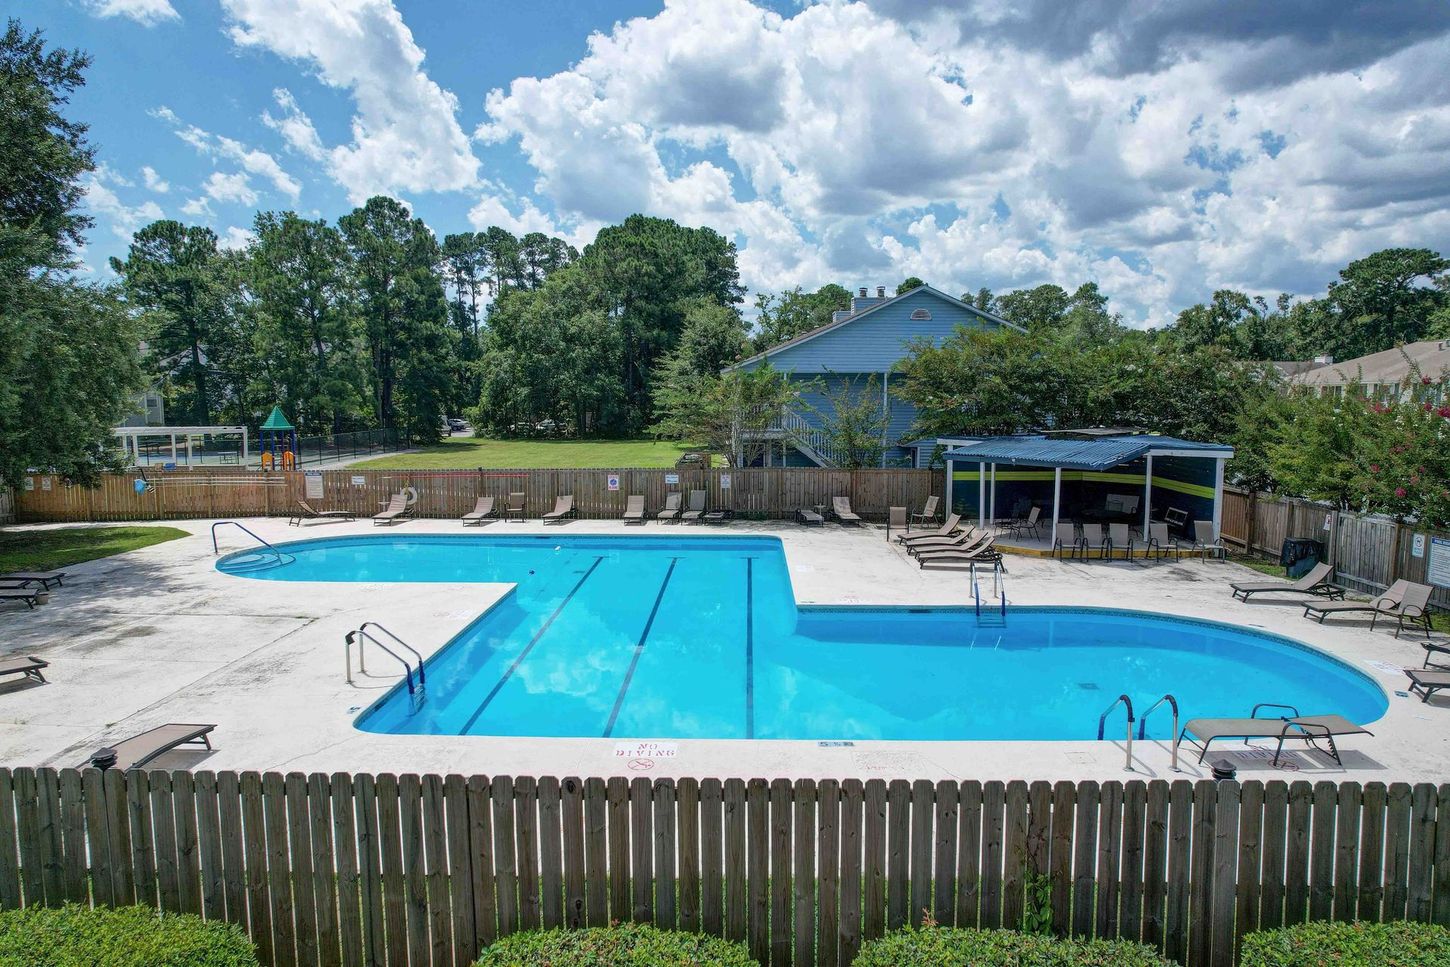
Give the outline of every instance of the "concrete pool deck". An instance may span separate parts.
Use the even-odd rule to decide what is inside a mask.
[[[1199,778],[1208,774],[1186,748],[1173,774],[1167,742],[1134,743],[1134,772],[1125,771],[1121,711],[1110,722],[1111,742],[869,741],[824,746],[814,741],[680,740],[644,756],[618,740],[364,734],[352,726],[356,715],[402,677],[375,652],[350,686],[344,678],[343,635],[367,619],[383,623],[429,656],[508,591],[509,584],[365,584],[254,581],[215,570],[209,520],[169,522],[194,536],[67,569],[67,584],[36,610],[0,610],[0,655],[34,655],[50,662],[47,684],[0,684],[0,764],[77,766],[106,743],[164,722],[216,722],[214,753],[179,751],[155,760],[153,766],[292,771],[419,772],[579,776],[643,775],[752,778],[1057,779]],[[1450,771],[1450,695],[1425,703],[1398,694],[1409,684],[1400,667],[1420,667],[1425,652],[1409,631],[1401,639],[1354,616],[1317,624],[1302,617],[1302,597],[1263,595],[1246,604],[1230,598],[1228,583],[1265,577],[1236,564],[1217,562],[1071,562],[1009,556],[1006,586],[1010,603],[1130,608],[1234,623],[1283,634],[1332,653],[1372,677],[1389,697],[1389,711],[1364,735],[1340,743],[1344,766],[1292,742],[1279,769],[1269,765],[1274,743],[1216,745],[1208,761],[1228,758],[1245,778],[1353,779],[1359,781],[1441,781]],[[971,602],[970,580],[962,570],[921,570],[876,526],[810,528],[772,521],[717,528],[680,526],[678,533],[781,536],[797,600],[801,604],[963,605]],[[289,527],[282,517],[241,521],[269,542],[381,532],[368,521]],[[626,528],[617,521],[577,521],[553,528],[532,521],[468,528],[467,533],[620,534]],[[416,520],[391,528],[396,535],[461,533],[457,521]],[[244,549],[251,541],[233,527],[221,529],[222,552]],[[1245,705],[1275,700],[1244,683]],[[652,524],[629,533],[674,534],[675,528]]]

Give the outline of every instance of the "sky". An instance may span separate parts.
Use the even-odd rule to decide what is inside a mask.
[[[639,212],[713,228],[738,242],[742,280],[752,291],[890,285],[914,274],[950,293],[1096,281],[1130,325],[1160,325],[1223,286],[1260,294],[1320,294],[1346,262],[1389,245],[1450,250],[1450,10],[1445,0],[1174,0],[870,0],[820,3],[678,0],[0,0],[0,7],[57,45],[86,49],[95,61],[70,113],[90,125],[100,164],[86,188],[94,226],[81,257],[98,278],[135,229],[162,216],[212,227],[225,245],[243,245],[256,210],[291,210],[332,221],[375,193],[400,197],[440,235],[492,226],[562,235],[582,248],[600,227]]]

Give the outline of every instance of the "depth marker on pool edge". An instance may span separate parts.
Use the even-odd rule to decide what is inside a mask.
[[[603,560],[604,556],[596,556],[594,561],[579,580],[511,664],[500,679],[484,699],[476,711],[472,714],[458,734],[464,736],[502,688],[573,597]]]
[[[610,737],[635,671],[642,655],[645,645],[668,585],[679,558],[673,557],[662,582],[652,609],[638,641],[632,659],[603,733],[602,737]]]

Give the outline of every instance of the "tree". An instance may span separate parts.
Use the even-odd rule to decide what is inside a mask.
[[[446,334],[448,311],[439,267],[442,256],[435,238],[425,224],[397,200],[379,195],[340,219],[339,226],[348,247],[357,284],[359,313],[369,358],[369,380],[372,389],[374,418],[378,426],[403,428],[420,440],[436,439],[452,386],[453,358]]]
[[[1435,287],[1416,284],[1450,270],[1450,262],[1430,249],[1391,248],[1377,252],[1351,263],[1339,273],[1340,281],[1329,285],[1329,298],[1342,322],[1347,322],[1327,349],[1339,358],[1350,358],[1386,349],[1398,344],[1418,340],[1424,333],[1428,317],[1444,304],[1443,292]]]
[[[156,369],[182,386],[172,404],[193,425],[210,425],[217,402],[211,380],[212,360],[210,350],[213,336],[219,329],[220,302],[216,274],[218,256],[217,237],[210,229],[200,226],[186,226],[174,220],[158,220],[135,232],[125,260],[111,258],[111,267],[121,278],[129,304],[144,316],[150,331],[148,342]]]
[[[889,417],[883,405],[879,379],[872,373],[858,388],[858,380],[827,380],[820,394],[821,403],[803,402],[804,408],[815,414],[817,425],[822,432],[826,450],[837,467],[850,470],[881,466]]]
[[[752,339],[753,352],[761,352],[802,334],[829,324],[835,311],[847,309],[851,306],[851,294],[840,285],[830,283],[815,292],[806,293],[799,286],[777,294],[761,293],[756,296],[756,332]]]
[[[732,466],[740,467],[760,464],[770,442],[765,432],[772,424],[783,406],[795,399],[797,390],[788,377],[767,364],[748,370],[735,370],[720,376],[690,372],[676,355],[667,365],[658,384],[655,400],[657,421],[654,433],[664,438],[689,441],[710,452],[725,454]]]
[[[578,252],[562,239],[550,237],[542,233],[532,232],[519,239],[518,249],[521,272],[519,281],[525,288],[538,289],[548,276],[578,258]]]
[[[1044,284],[1030,289],[1015,290],[1004,294],[997,299],[997,313],[1007,320],[1025,328],[1034,333],[1056,331],[1062,326],[1071,302],[1069,294],[1056,284]]]
[[[63,114],[71,93],[82,86],[89,58],[82,52],[47,49],[41,32],[26,32],[18,21],[10,20],[0,41],[0,482],[15,484],[25,470],[52,470],[72,480],[88,482],[116,462],[110,430],[133,405],[133,395],[140,387],[137,326],[109,287],[80,284],[71,277],[74,247],[82,243],[89,220],[77,209],[85,190],[79,178],[95,167],[86,127]]]
[[[256,330],[253,340],[259,365],[258,394],[282,406],[303,433],[341,432],[363,409],[363,373],[354,338],[354,291],[348,268],[348,249],[339,231],[320,220],[305,220],[291,212],[260,212],[253,223],[256,240],[248,251]]]
[[[901,295],[914,289],[926,285],[923,280],[914,276],[910,276],[896,287],[896,295]]]

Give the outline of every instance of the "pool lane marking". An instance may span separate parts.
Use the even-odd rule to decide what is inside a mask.
[[[746,588],[746,696],[746,738],[754,739],[754,688],[753,645],[753,557],[747,557]]]
[[[671,562],[658,591],[654,604],[635,647],[634,653],[605,728],[601,737],[610,737],[645,646],[666,590],[679,559],[672,556]]]
[[[457,734],[462,735],[466,734],[526,658],[536,644],[549,629],[554,621],[603,560],[604,556],[596,556],[594,561],[511,664]]]

